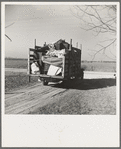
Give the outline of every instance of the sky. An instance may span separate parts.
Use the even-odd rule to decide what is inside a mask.
[[[7,38],[5,36],[5,57],[22,58],[27,58],[29,48],[34,48],[34,42],[36,38],[36,44],[39,46],[43,46],[44,42],[49,43],[53,43],[59,40],[60,39],[65,39],[66,42],[70,42],[70,38],[72,41],[73,46],[75,46],[78,41],[78,45],[82,44],[82,60],[92,60],[92,51],[96,49],[98,43],[102,42],[102,39],[106,39],[108,37],[104,35],[99,36],[95,36],[94,37],[93,32],[84,30],[79,26],[84,26],[84,23],[82,22],[71,13],[72,8],[73,10],[73,5],[40,5],[19,5],[15,4],[7,5],[6,3],[5,8],[5,34],[11,38],[12,42]],[[102,54],[100,54],[96,56],[95,60],[101,61],[106,60],[113,60],[108,58]],[[116,51],[115,47],[111,47],[106,51],[109,53],[107,53],[109,57],[111,57],[111,53],[115,54],[117,52]]]

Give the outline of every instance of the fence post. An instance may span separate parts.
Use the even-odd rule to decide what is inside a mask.
[[[78,48],[78,41],[76,44],[76,48]]]
[[[68,65],[68,79],[70,79],[71,73],[71,66],[70,68],[71,62],[71,56],[72,44],[72,39],[70,39],[70,44],[69,51],[68,55],[69,53],[69,58],[68,62],[69,60]]]
[[[45,41],[44,46],[46,46],[46,42]]]
[[[30,83],[30,50],[29,48],[28,57],[28,69],[29,81]]]
[[[69,51],[71,51],[72,47],[72,39],[70,39],[70,44]]]
[[[80,49],[81,53],[80,51],[80,57],[81,57],[82,51],[82,44],[80,44]],[[81,58],[80,59],[80,70],[81,68]]]
[[[36,38],[35,40],[35,49],[36,47]]]

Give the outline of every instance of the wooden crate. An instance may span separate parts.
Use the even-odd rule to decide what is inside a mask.
[[[65,55],[62,60],[63,62],[63,67],[62,76],[59,76],[62,78],[66,80],[66,79],[70,79],[71,77],[75,77],[79,76],[80,71],[81,67],[81,49],[80,49],[73,47],[72,46],[72,39],[70,43],[70,48],[66,50],[65,51],[66,54]],[[34,58],[33,51],[37,50],[35,51],[40,52],[41,50],[34,49],[30,48],[29,50],[28,59],[28,72],[29,76],[33,76],[35,75],[31,74],[31,65],[33,62]],[[55,78],[58,78],[56,75]],[[40,75],[41,77],[44,75]]]
[[[64,67],[64,78],[69,78],[78,76],[81,68],[81,50],[76,48],[72,47],[70,51],[69,50],[68,54],[65,55],[64,64],[63,63]]]

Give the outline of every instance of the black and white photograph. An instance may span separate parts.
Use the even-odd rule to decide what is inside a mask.
[[[2,48],[1,52],[2,58],[2,114],[3,136],[3,146],[6,147],[119,147],[119,64],[120,58],[119,49],[119,16],[120,14],[118,2],[44,2],[2,2],[1,12],[2,24]],[[12,132],[12,138],[10,137]]]

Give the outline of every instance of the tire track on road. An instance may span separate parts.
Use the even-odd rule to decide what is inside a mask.
[[[25,94],[19,95],[19,96],[18,100],[16,96],[12,98],[12,102],[11,105],[7,106],[5,109],[5,113],[8,114],[14,114],[27,113],[23,111],[28,111],[29,108],[29,112],[31,108],[33,109],[34,107],[34,109],[43,105],[44,105],[50,101],[53,96],[65,91],[67,91],[67,89],[59,88],[50,88],[49,86],[48,91],[43,90],[43,95],[42,92],[34,93],[34,97],[32,93],[28,96],[28,93],[30,93],[30,91],[23,93]],[[36,91],[40,89],[38,88],[36,88],[32,91],[34,92],[36,89]],[[22,97],[25,100],[21,101]],[[46,95],[45,93],[46,91]],[[46,87],[45,88],[46,90]]]

